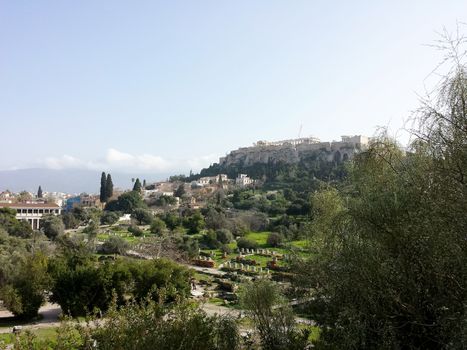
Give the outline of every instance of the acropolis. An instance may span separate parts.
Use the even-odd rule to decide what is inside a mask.
[[[219,160],[219,165],[228,166],[234,164],[240,164],[247,166],[257,163],[279,162],[292,163],[299,162],[305,155],[318,154],[323,160],[330,161],[343,161],[352,159],[355,154],[367,148],[371,138],[360,135],[342,136],[341,141],[323,142],[314,137],[301,138],[278,141],[259,141],[253,144],[253,146],[240,148],[231,152],[227,155]]]

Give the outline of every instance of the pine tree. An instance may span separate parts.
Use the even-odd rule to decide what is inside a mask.
[[[37,193],[37,198],[43,198],[43,192],[41,186],[39,186]]]
[[[107,199],[106,182],[106,176],[105,172],[102,172],[101,177],[100,194],[100,199],[101,203],[102,203],[106,202],[108,198]]]
[[[106,201],[112,197],[113,195],[113,184],[112,179],[110,173],[107,175],[105,188],[106,194]]]
[[[140,178],[136,178],[133,189],[133,191],[140,192],[141,192],[142,188],[141,183],[139,179]]]
[[[146,179],[144,179],[143,182],[143,188],[146,188]]]

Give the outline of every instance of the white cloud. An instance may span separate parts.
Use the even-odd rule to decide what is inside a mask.
[[[158,172],[186,172],[190,170],[197,171],[204,167],[206,167],[218,160],[218,156],[213,154],[190,159],[178,160],[169,160],[157,155],[147,154],[136,155],[120,151],[110,147],[103,158],[92,160],[83,160],[69,155],[65,155],[57,157],[49,157],[38,160],[38,165],[53,169],[68,169],[72,168],[77,169],[106,170],[113,170],[125,172],[145,171]]]
[[[52,169],[78,168],[80,168],[85,167],[86,163],[81,160],[72,156],[67,155],[63,155],[63,156],[56,158],[58,157],[47,157],[43,162],[46,167]]]

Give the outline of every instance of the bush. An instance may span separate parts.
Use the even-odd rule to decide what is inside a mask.
[[[118,220],[120,215],[119,214],[118,212],[105,211],[101,217],[100,222],[104,225],[111,225],[115,224]]]
[[[150,232],[157,235],[161,235],[166,229],[167,228],[165,222],[158,218],[155,218],[152,223],[150,227]]]
[[[216,234],[215,232],[210,230],[211,231],[209,231],[203,235],[201,242],[203,246],[209,249],[216,249],[220,247],[222,245],[221,244],[217,239]]]
[[[122,255],[126,253],[126,252],[129,248],[129,246],[128,242],[123,239],[122,237],[116,236],[110,236],[103,244],[101,248],[103,254],[118,254]]]
[[[144,209],[140,208],[136,208],[138,209],[135,209],[132,215],[132,217],[136,219],[139,225],[149,225],[153,222],[154,216],[151,211]]]
[[[241,248],[245,249],[255,249],[258,247],[258,243],[256,242],[243,237],[242,237],[237,240],[237,246],[240,250]]]
[[[232,254],[233,250],[228,245],[224,244],[220,247],[220,250],[224,253],[228,254]]]
[[[216,237],[218,241],[224,244],[230,243],[233,239],[233,235],[232,234],[229,230],[225,229],[221,229],[216,231]]]
[[[128,229],[128,231],[134,235],[136,237],[140,237],[144,235],[144,231],[137,226],[135,225],[131,225]]]
[[[49,239],[53,240],[57,238],[58,236],[63,234],[64,232],[65,227],[61,218],[57,216],[53,215],[46,215],[48,216],[44,216],[41,222],[42,229],[44,233]]]
[[[283,238],[279,233],[273,232],[269,234],[267,238],[267,245],[271,246],[272,247],[278,247],[282,244]]]

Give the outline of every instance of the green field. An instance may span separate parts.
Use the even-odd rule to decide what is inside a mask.
[[[57,336],[57,328],[55,327],[48,327],[46,328],[42,328],[36,329],[29,331],[36,337],[34,338],[38,341],[52,340],[55,340]],[[16,335],[12,333],[2,333],[4,334],[0,334],[0,344],[6,345],[9,344],[13,344],[15,340]],[[27,331],[23,330],[22,333],[23,334]]]

